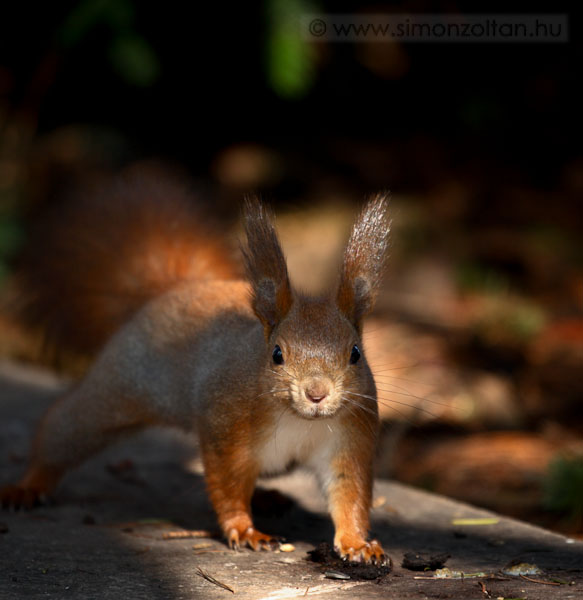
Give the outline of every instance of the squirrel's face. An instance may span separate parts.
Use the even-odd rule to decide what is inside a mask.
[[[269,338],[266,378],[274,398],[284,403],[285,407],[308,419],[331,417],[343,409],[353,412],[360,407],[371,410],[371,403],[376,408],[376,393],[371,373],[362,352],[361,341],[357,331],[330,300],[304,299],[296,300],[286,317],[273,331]]]
[[[360,335],[363,319],[372,308],[379,284],[388,238],[387,203],[385,195],[381,194],[369,201],[355,221],[345,250],[336,290],[327,298],[316,299],[303,297],[292,290],[285,260],[269,211],[256,199],[248,199],[246,204],[245,225],[248,245],[243,251],[251,293],[251,308],[263,326],[268,345],[261,396],[269,395],[271,400],[282,403],[284,410],[290,410],[307,419],[330,417],[344,412],[358,422],[378,419],[376,392],[371,372],[361,351]]]

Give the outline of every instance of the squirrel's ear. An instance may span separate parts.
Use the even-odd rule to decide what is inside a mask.
[[[244,210],[244,217],[247,240],[247,247],[243,249],[247,275],[252,287],[252,306],[255,313],[264,326],[267,338],[272,330],[287,314],[292,304],[292,294],[285,259],[274,227],[272,214],[255,196],[245,199]]]
[[[389,223],[387,215],[388,194],[379,194],[369,200],[355,222],[344,255],[337,298],[339,308],[360,332],[364,316],[372,309],[383,270],[385,256],[388,244]]]

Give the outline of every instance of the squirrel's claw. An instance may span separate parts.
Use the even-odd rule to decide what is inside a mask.
[[[16,510],[21,508],[27,510],[46,503],[48,498],[43,491],[19,485],[11,485],[3,488],[0,492],[0,504],[4,510],[12,508]]]
[[[264,534],[252,527],[250,527],[241,532],[234,528],[230,530],[227,536],[229,547],[235,550],[239,550],[242,546],[246,546],[255,551],[265,550],[270,551],[277,549],[279,545],[279,541],[272,536]]]
[[[366,553],[362,555],[364,556],[365,562],[371,562],[376,565],[381,566],[385,566],[390,563],[390,559],[386,556],[381,545],[379,544],[377,540],[373,540],[366,544]]]
[[[350,546],[340,545],[336,545],[335,549],[339,556],[345,561],[370,563],[379,566],[383,566],[390,564],[390,560],[385,554],[381,546],[377,540],[363,543],[355,548],[356,544]]]

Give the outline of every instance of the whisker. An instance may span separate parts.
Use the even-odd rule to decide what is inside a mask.
[[[423,363],[418,362],[407,365],[404,365],[396,367],[389,367],[382,369],[377,369],[378,366],[382,366],[387,363],[380,363],[377,365],[369,365],[373,372],[380,373],[397,370],[414,368],[418,366]]]
[[[270,394],[273,399],[278,399],[277,394],[281,394],[288,393],[289,390],[287,388],[283,388],[279,389],[276,388],[259,394],[255,396],[255,397],[251,399],[252,402],[262,397],[269,396]]]
[[[405,396],[414,398],[422,401],[429,400],[428,398],[415,395],[406,390],[406,389],[396,385],[397,384],[391,384],[384,381],[383,385],[392,385],[398,389],[385,389],[377,384],[377,389],[384,392],[397,394]]]
[[[409,418],[401,411],[395,407],[391,405],[381,402],[381,404],[382,404],[396,413],[397,413],[402,420],[412,427],[417,427],[417,425],[414,421]],[[348,392],[351,393],[355,393],[353,392]],[[372,399],[371,397],[368,398]]]
[[[439,406],[450,409],[456,410],[463,413],[467,413],[467,410],[449,403],[443,402],[426,397],[417,396],[406,391],[400,391],[388,389],[385,389],[377,385],[377,389],[385,393],[394,394],[398,394],[404,396],[410,397],[421,401],[422,402],[427,402]],[[398,389],[404,389],[403,387]]]
[[[391,408],[393,404],[397,404],[403,406],[413,409],[414,412],[418,411],[424,413],[433,419],[438,419],[438,415],[418,405],[410,404],[406,402],[403,402],[388,398],[379,397],[378,402],[386,407]]]
[[[420,385],[429,386],[435,385],[433,384],[420,381],[406,378],[402,377],[398,377],[390,375],[381,374],[375,373],[373,370],[373,374],[376,380],[377,377],[382,378],[386,378],[398,380]]]
[[[367,412],[373,415],[378,415],[377,411],[373,410],[372,408],[368,407],[354,399],[346,398],[343,396],[342,398],[351,404],[358,407]]]
[[[269,394],[273,394],[281,392],[286,392],[288,391],[287,388],[283,388],[279,389],[275,389],[269,390],[265,392],[259,394],[252,399],[256,399],[258,398]]]
[[[363,410],[371,410],[361,404],[357,401],[342,396],[342,399],[348,403],[344,405],[346,409],[351,415],[367,428],[367,430],[376,435],[376,428],[374,424],[370,422],[370,420],[364,418],[364,417],[356,408]],[[376,417],[377,412],[371,411]]]
[[[267,370],[272,373],[278,376],[282,376],[282,374],[281,373],[276,371],[272,369],[270,369],[268,368]]]
[[[416,406],[408,403],[396,400],[389,398],[383,398],[379,397],[376,400],[385,406],[392,408],[393,403],[412,408],[417,411],[423,412],[435,419],[437,416],[430,411],[420,406]],[[374,398],[370,396],[357,393],[356,392],[346,391],[346,393],[353,394],[358,396],[375,400]]]
[[[296,377],[290,373],[289,372],[285,367],[281,367],[282,370],[287,374],[289,378],[295,382],[297,382],[297,377]]]

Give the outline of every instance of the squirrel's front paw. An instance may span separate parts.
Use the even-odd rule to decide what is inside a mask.
[[[6,486],[0,490],[0,505],[5,509],[13,508],[18,509],[23,508],[28,510],[47,502],[47,496],[45,491],[35,488],[17,484]]]
[[[229,531],[227,536],[229,546],[233,549],[239,550],[242,547],[247,546],[256,551],[261,550],[276,550],[280,542],[277,539],[271,536],[264,534],[252,527],[249,527],[241,531],[233,528]]]
[[[355,539],[348,536],[335,540],[334,548],[341,558],[352,561],[370,563],[378,565],[385,565],[389,562],[381,545],[375,540],[368,542],[357,538]]]

